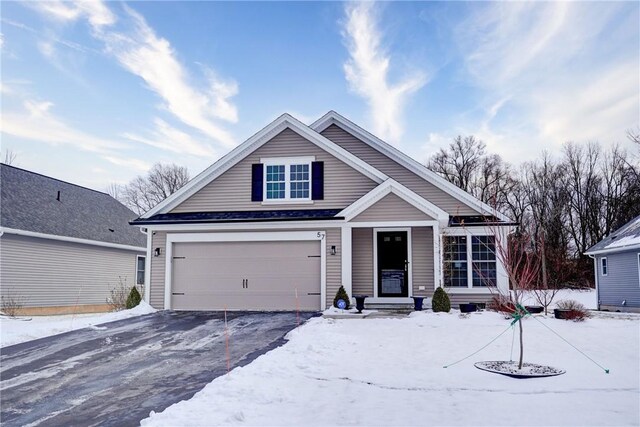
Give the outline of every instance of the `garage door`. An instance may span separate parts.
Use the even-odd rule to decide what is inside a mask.
[[[204,242],[174,243],[172,257],[172,308],[176,310],[221,310],[225,308],[232,310],[296,310],[296,289],[300,310],[320,310],[321,274],[320,241],[262,241],[260,242]]]

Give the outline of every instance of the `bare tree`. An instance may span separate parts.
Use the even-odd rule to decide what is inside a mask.
[[[18,155],[11,149],[6,149],[3,157],[3,163],[7,165],[14,165]]]
[[[186,184],[189,180],[189,175],[188,170],[184,167],[173,164],[169,165],[164,165],[157,162],[149,171],[146,176],[138,176],[125,185],[112,184],[108,187],[107,192],[122,203],[140,215],[149,210],[172,194]]]

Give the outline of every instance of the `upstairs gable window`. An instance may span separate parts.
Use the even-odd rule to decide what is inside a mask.
[[[261,159],[265,169],[264,192],[264,201],[302,201],[311,200],[311,165],[314,159],[312,158],[284,158],[280,159]]]

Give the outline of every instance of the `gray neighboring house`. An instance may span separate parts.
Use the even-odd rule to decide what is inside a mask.
[[[598,298],[599,309],[604,310],[632,312],[640,312],[640,215],[617,230],[589,249],[584,253],[594,258],[595,272],[595,280]]]
[[[349,295],[368,295],[368,306],[405,306],[412,303],[412,296],[430,297],[438,286],[446,286],[454,304],[462,302],[487,302],[497,291],[508,292],[508,280],[503,266],[495,257],[495,247],[514,226],[509,219],[436,174],[421,164],[334,111],[330,111],[310,126],[285,113],[227,154],[161,203],[131,223],[147,230],[150,258],[145,295],[151,305],[159,309],[192,310],[322,310],[329,306],[341,284]]]
[[[146,249],[146,239],[139,229],[128,224],[137,215],[106,193],[93,190],[12,166],[1,164],[0,249],[0,293],[3,297],[20,299],[24,303],[23,314],[51,314],[107,311],[106,299],[112,288],[118,285],[120,278],[128,285],[144,284]]]

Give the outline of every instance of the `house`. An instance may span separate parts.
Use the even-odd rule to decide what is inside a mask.
[[[153,307],[178,310],[320,310],[328,308],[341,284],[350,295],[368,295],[370,304],[409,304],[412,296],[431,296],[437,286],[446,286],[454,302],[486,301],[498,290],[507,291],[508,283],[503,267],[495,257],[496,229],[503,236],[511,225],[506,217],[437,175],[421,164],[332,110],[308,127],[287,113],[281,116],[216,162],[167,199],[131,223],[146,228],[150,258],[145,294]]]
[[[638,216],[584,252],[594,259],[595,279],[599,309],[604,310],[633,312],[640,312],[640,216]]]
[[[5,301],[13,299],[23,303],[22,314],[52,314],[107,311],[106,299],[121,280],[129,286],[144,282],[145,256],[145,237],[138,228],[128,225],[137,215],[107,194],[5,164],[0,164],[1,203],[0,216],[0,292]]]

